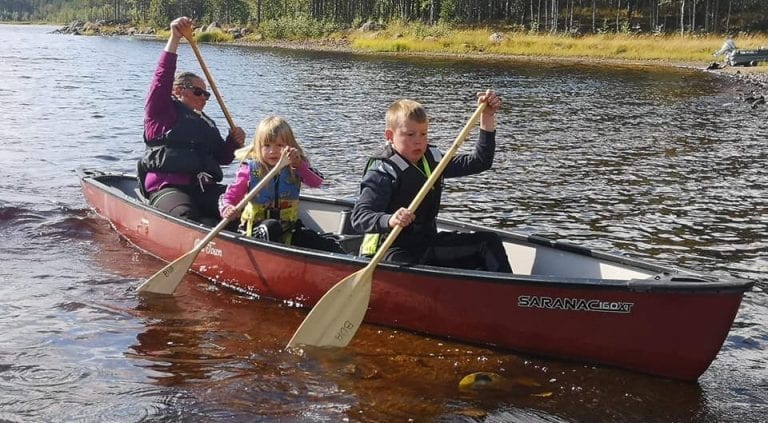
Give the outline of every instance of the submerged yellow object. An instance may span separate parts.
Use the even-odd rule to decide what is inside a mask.
[[[491,372],[477,372],[464,376],[459,383],[459,389],[463,390],[480,388],[481,387],[498,384],[503,378],[499,374]]]
[[[485,392],[498,392],[507,395],[527,396],[544,398],[551,397],[553,392],[544,389],[540,383],[530,377],[525,376],[505,377],[493,372],[476,372],[467,375],[462,378],[459,383],[459,389],[465,392],[469,392],[482,390]]]

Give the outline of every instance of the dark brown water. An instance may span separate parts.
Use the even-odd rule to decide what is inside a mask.
[[[443,214],[519,231],[546,233],[593,247],[702,271],[758,280],[757,289],[748,293],[719,356],[697,383],[682,383],[609,368],[523,355],[365,325],[348,349],[301,359],[281,350],[304,317],[304,311],[270,300],[249,298],[218,288],[195,276],[187,276],[175,297],[144,299],[133,289],[164,264],[133,248],[86,208],[73,170],[79,167],[131,172],[141,151],[143,101],[162,43],[138,40],[50,35],[48,26],[0,26],[0,155],[0,421],[638,421],[688,422],[763,421],[768,410],[768,309],[765,292],[768,278],[767,111],[738,101],[739,91],[718,77],[700,72],[636,67],[612,68],[518,62],[377,57],[209,46],[200,48],[235,121],[252,135],[258,121],[270,112],[286,116],[313,161],[332,183],[312,194],[353,197],[365,159],[382,140],[384,108],[395,99],[409,96],[426,104],[431,116],[431,142],[447,147],[473,110],[473,93],[493,86],[506,102],[499,120],[499,151],[493,171],[449,184]],[[502,374],[500,384],[466,392],[458,389],[460,378],[478,370]],[[186,45],[181,50],[181,68],[200,71]],[[225,127],[221,112],[212,100],[207,110]]]

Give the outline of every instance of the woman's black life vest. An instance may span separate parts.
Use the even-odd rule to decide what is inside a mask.
[[[217,183],[223,179],[223,174],[217,157],[224,147],[225,142],[214,122],[202,112],[196,112],[174,98],[173,102],[177,112],[177,120],[173,127],[161,135],[152,140],[147,140],[145,133],[144,138],[146,150],[138,165],[141,180],[143,189],[146,172],[178,173],[196,175],[202,172],[207,172]]]

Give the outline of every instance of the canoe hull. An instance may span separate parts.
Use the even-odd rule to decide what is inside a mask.
[[[682,282],[662,276],[645,281],[607,281],[534,275],[507,275],[426,267],[402,267],[382,263],[374,273],[371,298],[366,322],[401,328],[447,338],[569,360],[609,365],[675,379],[695,380],[706,370],[722,346],[738,310],[743,294],[752,284],[741,281],[705,283],[695,278]],[[216,283],[261,296],[310,308],[337,282],[365,266],[366,262],[359,257],[300,249],[243,238],[228,232],[224,232],[200,252],[192,270]],[[81,175],[82,192],[91,208],[110,222],[120,234],[141,249],[170,262],[192,249],[208,232],[210,228],[164,215],[88,173]],[[333,206],[333,199],[325,207]]]

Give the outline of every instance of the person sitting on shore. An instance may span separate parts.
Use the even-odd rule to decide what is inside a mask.
[[[175,75],[178,46],[183,33],[192,29],[193,21],[186,17],[180,17],[170,23],[171,35],[160,57],[145,103],[144,138],[146,149],[138,164],[140,187],[151,205],[174,216],[213,224],[219,219],[218,199],[226,187],[218,183],[224,177],[220,166],[232,163],[235,150],[243,146],[246,133],[239,127],[231,129],[226,140],[222,138],[217,126],[203,111],[210,94],[206,89],[206,82],[194,73],[184,72]]]

